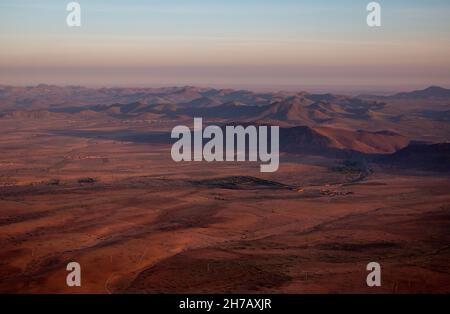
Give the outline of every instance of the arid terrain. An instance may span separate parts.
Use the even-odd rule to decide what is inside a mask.
[[[450,293],[450,90],[438,87],[388,96],[363,95],[356,97],[338,95],[280,92],[267,93],[187,87],[150,89],[61,87],[41,85],[32,87],[0,87],[0,292],[9,293],[325,293]],[[280,125],[281,163],[277,173],[261,173],[257,162],[173,162],[170,154],[171,144],[170,131],[177,124],[192,125],[193,117],[202,117],[208,122]],[[370,288],[366,286],[366,264],[377,261],[382,266],[382,287]],[[66,265],[73,260],[82,266],[82,287],[66,286]]]

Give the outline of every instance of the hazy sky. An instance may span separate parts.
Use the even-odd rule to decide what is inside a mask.
[[[377,88],[423,86],[434,84],[450,86],[450,0],[411,1],[403,0],[378,1],[382,6],[382,28],[369,28],[366,23],[368,0],[221,0],[127,0],[81,0],[82,27],[69,28],[66,24],[66,0],[0,0],[0,84],[34,84],[39,83],[97,85],[172,85],[275,86],[341,86],[355,88]]]

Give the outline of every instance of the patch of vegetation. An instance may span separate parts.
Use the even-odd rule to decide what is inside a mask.
[[[342,162],[342,164],[331,168],[332,171],[339,172],[347,174],[360,174],[369,175],[374,172],[373,171],[373,170],[365,159],[347,159]]]
[[[60,180],[58,179],[52,179],[46,184],[49,185],[58,185],[60,184]]]
[[[88,177],[86,178],[82,178],[78,179],[78,183],[81,184],[92,184],[96,182],[96,179]]]

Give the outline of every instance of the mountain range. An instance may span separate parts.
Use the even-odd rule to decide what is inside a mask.
[[[450,137],[450,90],[434,86],[421,90],[399,93],[389,96],[362,95],[357,97],[329,94],[316,94],[304,92],[267,92],[261,93],[244,90],[218,89],[190,87],[144,88],[91,88],[72,86],[65,87],[42,85],[23,87],[0,86],[0,119],[40,120],[51,119],[74,120],[72,119],[130,121],[131,125],[147,121],[175,121],[182,122],[191,121],[195,117],[202,117],[207,122],[218,122],[222,124],[264,124],[279,125],[281,129],[281,150],[290,153],[309,153],[336,156],[341,156],[347,152],[366,154],[396,154],[392,160],[401,160],[406,154],[403,150],[408,148],[410,143],[421,141],[428,144],[447,143]],[[413,148],[425,151],[429,148]]]

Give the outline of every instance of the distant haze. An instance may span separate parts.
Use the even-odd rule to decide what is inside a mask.
[[[265,0],[226,0],[103,1],[99,0],[79,1],[82,8],[82,28],[67,28],[65,6],[69,1],[42,1],[6,0],[0,2],[0,84],[19,85],[44,83],[64,85],[121,86],[147,86],[188,85],[241,87],[259,89],[320,89],[334,91],[390,91],[434,85],[450,86],[450,35],[450,1],[382,1],[382,28],[369,28],[366,24],[366,0],[323,1]]]

